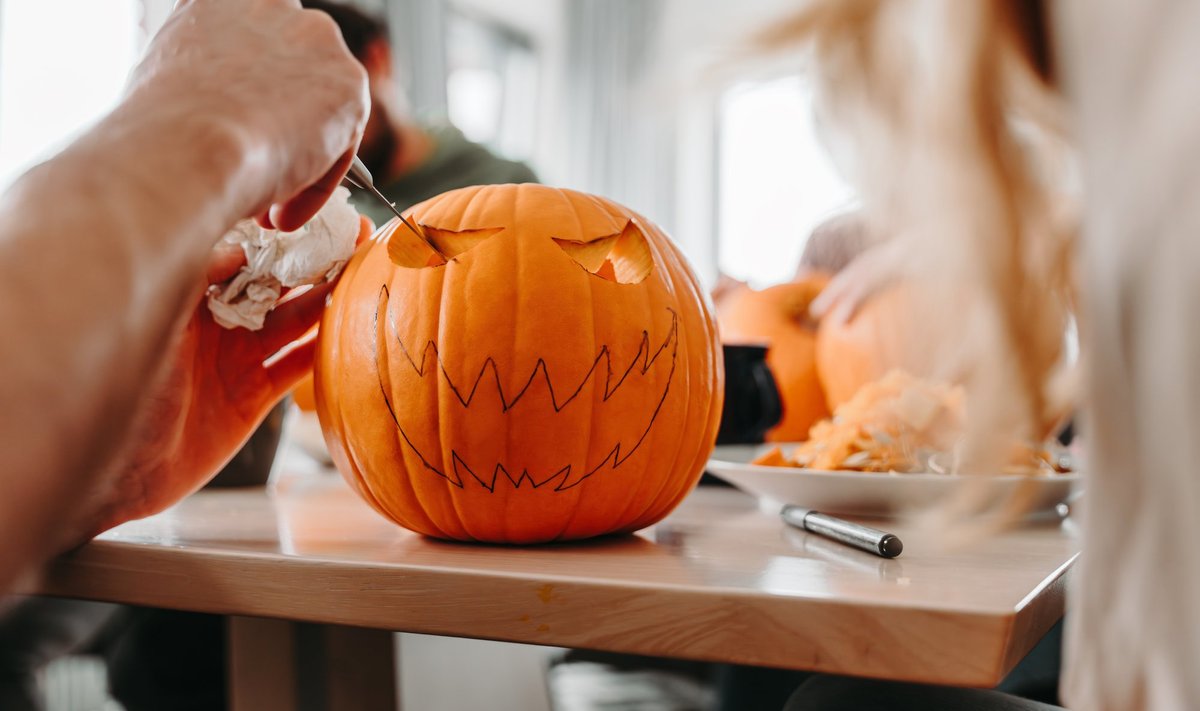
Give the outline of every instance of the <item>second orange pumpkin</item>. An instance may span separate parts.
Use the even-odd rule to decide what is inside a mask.
[[[809,305],[829,281],[823,276],[811,276],[804,279],[759,290],[741,287],[724,299],[718,311],[723,341],[727,343],[763,343],[769,346],[767,361],[779,387],[784,411],[782,421],[766,435],[771,441],[799,441],[807,438],[810,427],[829,413],[816,365],[816,325],[808,316]]]
[[[912,304],[907,292],[900,288],[894,288],[868,299],[847,322],[825,319],[821,321],[816,348],[816,365],[829,407],[834,409],[854,396],[862,385],[878,380],[890,370],[901,369],[918,373],[924,370],[915,363],[911,340]]]

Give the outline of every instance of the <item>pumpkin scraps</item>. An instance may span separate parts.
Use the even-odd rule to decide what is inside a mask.
[[[919,378],[900,370],[893,370],[880,379],[863,386],[852,399],[837,407],[832,417],[820,421],[811,428],[808,439],[787,453],[777,446],[753,461],[757,465],[804,468],[815,470],[844,470],[892,474],[921,473],[957,473],[955,449],[965,430],[965,394],[961,387]],[[1070,460],[1056,447],[1036,447],[1022,444],[1014,446],[1009,464],[1000,474],[1049,475],[1070,471]]]

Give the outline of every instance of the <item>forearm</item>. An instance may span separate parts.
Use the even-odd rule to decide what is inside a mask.
[[[0,494],[0,578],[41,558],[78,533],[63,529],[73,513],[63,503],[84,507],[102,485],[101,474],[112,465],[134,413],[143,382],[154,374],[177,323],[194,300],[209,250],[227,227],[258,206],[246,201],[244,186],[255,167],[253,154],[234,130],[219,123],[167,115],[135,97],[60,156],[23,177],[0,202],[0,322],[5,328],[0,357],[8,373],[0,382],[0,432],[6,459]]]

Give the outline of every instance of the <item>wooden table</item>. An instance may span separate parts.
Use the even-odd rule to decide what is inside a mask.
[[[362,504],[334,474],[282,477],[271,489],[205,490],[162,515],[121,526],[52,565],[38,593],[232,615],[233,708],[295,708],[314,663],[278,649],[314,647],[325,674],[319,688],[330,708],[392,708],[396,706],[390,630],[492,639],[970,686],[994,686],[1063,614],[1065,574],[1075,557],[1079,542],[1058,523],[1015,529],[971,550],[944,551],[899,524],[886,525],[907,543],[902,557],[888,561],[782,525],[777,517],[759,511],[752,498],[730,489],[702,487],[663,523],[634,537],[519,549],[431,541],[399,529]]]

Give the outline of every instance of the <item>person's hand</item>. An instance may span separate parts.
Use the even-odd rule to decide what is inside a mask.
[[[197,305],[172,350],[166,372],[148,391],[139,410],[122,468],[89,523],[89,537],[125,521],[157,513],[201,487],[237,452],[273,407],[310,370],[316,342],[310,329],[318,320],[334,283],[326,283],[285,299],[268,316],[263,330],[225,329],[215,323],[198,290]],[[231,277],[245,261],[240,249],[221,248],[215,252],[207,274],[208,283],[218,283]]]
[[[912,265],[904,250],[906,245],[898,240],[891,240],[867,249],[851,261],[847,267],[838,273],[812,302],[809,308],[810,315],[817,320],[827,319],[835,323],[844,323],[852,319],[859,309],[869,298],[900,281],[911,272]]]
[[[245,217],[269,214],[269,221],[284,232],[299,228],[320,208],[345,174],[365,124],[368,102],[365,71],[349,52],[335,23],[325,13],[301,9],[298,0],[181,0],[131,76],[127,99],[139,111],[160,114],[182,125],[199,125],[199,132],[181,134],[214,137],[218,146],[232,136],[232,143],[252,157],[249,177],[243,185],[222,187],[245,192]]]

